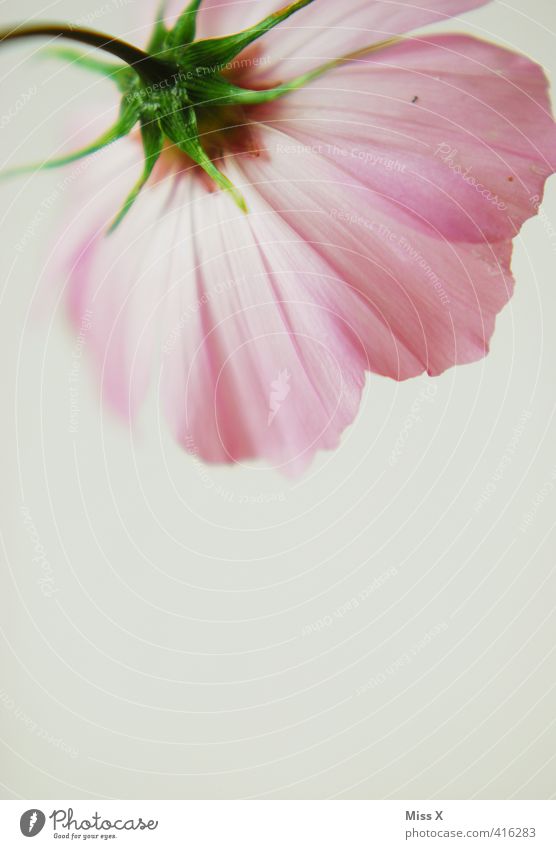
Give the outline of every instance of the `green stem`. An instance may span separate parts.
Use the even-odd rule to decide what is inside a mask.
[[[0,31],[0,43],[22,38],[42,36],[57,38],[64,38],[82,43],[105,51],[117,57],[132,67],[146,83],[160,82],[169,78],[177,73],[177,68],[170,64],[155,58],[130,44],[92,30],[77,28],[62,24],[40,24],[32,26]]]

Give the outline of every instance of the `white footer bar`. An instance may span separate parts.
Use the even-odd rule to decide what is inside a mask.
[[[59,845],[132,847],[215,849],[343,849],[396,849],[400,847],[475,847],[506,847],[540,849],[556,849],[556,801],[149,801],[43,801],[0,801],[0,846],[9,849],[29,844],[29,839],[37,839],[36,846]]]

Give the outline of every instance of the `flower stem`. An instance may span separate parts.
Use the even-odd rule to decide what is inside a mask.
[[[172,65],[155,58],[132,45],[108,35],[92,30],[74,27],[62,24],[40,24],[32,26],[0,31],[0,43],[23,38],[40,36],[58,38],[64,38],[82,43],[106,51],[131,66],[145,82],[150,83],[159,82],[167,79],[176,73],[176,68]]]

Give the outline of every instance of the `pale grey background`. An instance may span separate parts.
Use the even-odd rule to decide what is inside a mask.
[[[556,181],[549,184],[543,215],[527,224],[515,245],[516,295],[499,320],[490,356],[479,364],[451,371],[435,382],[436,396],[423,401],[426,378],[401,384],[370,378],[361,412],[336,454],[320,456],[307,476],[292,484],[273,472],[204,468],[180,451],[159,422],[155,397],[132,435],[99,408],[96,390],[60,312],[32,316],[31,301],[64,201],[63,192],[34,233],[24,257],[12,247],[61,178],[60,172],[2,186],[2,288],[0,292],[0,366],[1,570],[0,795],[10,798],[463,797],[551,797],[556,795],[554,653],[555,576],[554,535],[556,448],[554,422],[556,342],[555,256]],[[2,132],[3,153],[18,146],[18,161],[39,158],[60,144],[60,129],[86,85],[94,103],[99,84],[82,74],[32,57],[37,44],[12,47],[0,57],[0,115],[8,114],[21,94],[38,85],[38,91]],[[556,66],[556,15],[553,0],[498,2],[441,29],[467,30],[523,50],[554,74]],[[0,6],[2,23],[31,16],[74,20],[91,14],[97,27],[138,40],[128,26],[135,6],[142,21],[147,5],[71,0],[48,3],[6,0]],[[41,566],[33,561],[37,539],[51,566],[56,594],[47,599],[39,586]],[[70,434],[70,375],[79,368],[78,433]],[[417,401],[420,420],[410,431],[403,426]],[[388,462],[400,433],[404,445],[394,466]]]

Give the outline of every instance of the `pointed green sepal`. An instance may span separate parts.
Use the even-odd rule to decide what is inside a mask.
[[[189,45],[184,50],[179,58],[180,63],[200,76],[205,76],[207,72],[216,74],[242,51],[252,43],[294,14],[315,0],[297,0],[267,17],[252,27],[239,33],[224,37],[202,40]]]
[[[194,40],[196,33],[197,14],[203,0],[192,0],[180,16],[170,34],[168,41],[168,46],[172,48],[180,47],[188,44]]]
[[[233,184],[214,164],[201,145],[199,138],[196,116],[194,110],[191,106],[176,109],[173,100],[167,106],[161,119],[161,123],[163,131],[179,150],[185,153],[204,170],[219,187],[230,194],[239,208],[244,212],[248,212],[245,199]]]
[[[223,106],[239,104],[259,103],[271,99],[273,90],[257,91],[238,87],[220,75],[197,79],[193,79],[188,86],[188,92],[195,106]]]
[[[373,52],[380,50],[397,43],[401,40],[398,36],[361,49],[328,62],[308,72],[280,85],[266,89],[248,89],[237,86],[224,77],[219,75],[207,77],[203,79],[193,79],[188,85],[188,90],[195,106],[215,105],[219,106],[264,104],[278,99],[305,86],[329,71],[340,66],[363,58]]]
[[[141,190],[148,180],[161,153],[163,148],[164,140],[163,132],[157,120],[142,120],[141,125],[141,132],[145,159],[143,173],[127,197],[120,211],[115,218],[109,228],[109,233],[113,232],[129,211],[139,194]]]
[[[69,63],[111,79],[122,93],[127,90],[131,82],[136,76],[135,72],[128,66],[120,65],[95,59],[71,48],[47,48],[42,52],[46,55]]]
[[[271,102],[280,98],[305,85],[327,70],[328,68],[319,68],[319,69],[306,74],[281,85],[267,89],[257,90],[239,87],[220,76],[207,78],[203,81],[192,81],[189,86],[189,92],[196,106],[206,106],[253,105]]]
[[[93,154],[124,136],[128,134],[139,119],[138,109],[135,103],[128,103],[124,100],[118,121],[95,142],[79,150],[61,157],[30,165],[12,168],[0,173],[1,178],[16,176],[31,172],[61,167]]]
[[[147,53],[155,55],[164,50],[169,32],[165,23],[165,17],[168,3],[167,0],[162,0],[159,6],[153,30],[150,37],[147,47]]]

